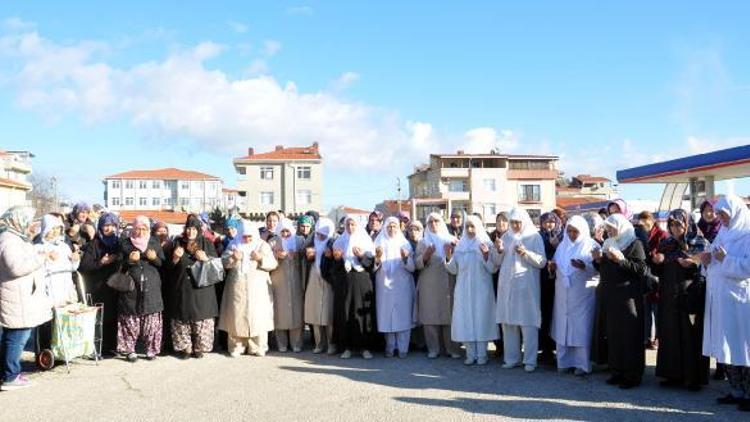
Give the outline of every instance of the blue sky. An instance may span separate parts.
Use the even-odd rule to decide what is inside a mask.
[[[615,170],[680,156],[750,143],[750,25],[750,2],[631,2],[621,5],[602,5],[597,2],[446,2],[246,2],[129,2],[114,6],[105,2],[39,2],[3,1],[0,14],[0,149],[30,149],[36,154],[35,171],[59,177],[63,192],[73,199],[101,200],[103,175],[136,168],[182,167],[222,176],[228,186],[236,185],[231,160],[253,146],[259,152],[278,144],[304,145],[318,140],[326,161],[324,202],[327,208],[340,203],[367,208],[383,199],[396,197],[396,177],[402,179],[431,152],[486,151],[495,146],[506,152],[533,152],[558,154],[565,174],[592,173],[614,177]],[[620,186],[625,198],[659,198],[658,186]],[[747,194],[750,186],[745,179],[730,186],[722,182],[717,188]]]

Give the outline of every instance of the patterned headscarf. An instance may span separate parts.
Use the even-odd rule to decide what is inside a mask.
[[[704,238],[698,235],[697,227],[686,211],[681,209],[675,209],[670,212],[667,219],[667,224],[668,228],[673,225],[681,225],[685,230],[685,234],[677,238],[669,231],[670,237],[661,242],[658,249],[660,253],[665,254],[665,261],[675,261],[679,258],[687,258],[688,255],[698,253],[704,251],[706,247],[706,242]]]
[[[5,211],[0,218],[0,233],[9,232],[21,237],[25,241],[30,241],[27,231],[33,219],[35,212],[33,208],[26,206],[14,206]]]
[[[243,223],[241,219],[237,218],[231,218],[226,220],[225,225],[225,229],[233,228],[237,231],[234,237],[230,236],[228,230],[227,231],[224,238],[222,242],[223,248],[225,250],[229,250],[233,246],[237,247],[241,244],[243,235]]]
[[[700,206],[700,210],[701,216],[698,222],[697,226],[700,230],[705,238],[712,243],[718,234],[721,227],[721,222],[718,217],[715,216],[713,221],[709,222],[703,218],[703,213],[706,208],[709,207],[713,208],[716,202],[716,201],[705,200]]]
[[[101,215],[98,221],[97,228],[97,235],[99,239],[104,246],[105,253],[112,253],[114,252],[119,241],[119,237],[117,233],[117,229],[119,225],[119,219],[117,215],[108,212]],[[103,227],[108,224],[114,225],[115,229],[112,234],[105,236],[103,232]]]
[[[303,215],[299,217],[297,222],[298,226],[303,224],[307,224],[311,226],[311,228],[315,225],[315,221],[313,217],[309,215]]]

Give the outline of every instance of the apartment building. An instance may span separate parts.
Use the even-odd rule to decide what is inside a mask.
[[[34,156],[31,152],[25,151],[6,151],[0,150],[0,213],[4,212],[7,208],[18,205],[30,205],[30,193],[32,189],[32,185],[28,178],[32,172],[31,160]]]

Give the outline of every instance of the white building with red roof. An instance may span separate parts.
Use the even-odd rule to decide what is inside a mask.
[[[28,178],[32,172],[31,159],[35,156],[27,151],[8,151],[0,150],[0,213],[4,212],[7,208],[17,205],[30,205],[30,200],[29,196],[32,189],[32,185]]]
[[[223,207],[223,181],[218,177],[203,173],[175,168],[165,168],[163,169],[126,171],[108,176],[104,179],[105,190],[104,197],[107,208],[114,211],[134,210],[145,211],[175,211],[196,212],[209,211],[217,207]]]
[[[310,146],[304,147],[286,147],[279,145],[271,152],[256,153],[253,148],[248,148],[248,155],[233,159],[234,168],[238,175],[238,196],[244,205],[242,212],[266,212],[274,210],[282,210],[289,214],[303,213],[309,210],[322,211],[322,192],[323,170],[322,160],[317,141]]]

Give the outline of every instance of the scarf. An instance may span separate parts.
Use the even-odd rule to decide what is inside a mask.
[[[680,258],[686,258],[691,254],[703,252],[707,246],[704,238],[699,235],[695,224],[686,212],[681,209],[675,209],[668,214],[668,227],[674,224],[679,224],[686,230],[685,234],[678,238],[671,234],[670,229],[670,236],[661,242],[658,248],[659,253],[665,254],[665,262],[673,262]]]
[[[315,265],[320,271],[323,256],[328,246],[328,243],[332,236],[334,231],[334,224],[332,220],[323,217],[319,219],[316,224],[314,241],[315,253]],[[324,240],[319,239],[318,235],[326,236]]]
[[[58,227],[64,229],[64,224],[61,218],[51,214],[47,214],[43,216],[41,227],[41,234],[39,238],[39,243],[46,245],[57,245],[64,241],[63,229],[56,238],[50,240],[46,239],[47,235],[54,229]]]
[[[740,197],[733,195],[728,195],[718,200],[715,206],[716,212],[722,211],[730,217],[729,225],[725,226],[723,224],[713,243],[721,246],[727,243],[733,243],[743,237],[747,236],[750,231],[750,212],[744,202]]]
[[[241,242],[243,235],[242,227],[243,228],[242,220],[237,218],[231,218],[225,221],[225,228],[227,229],[231,227],[235,229],[236,233],[234,237],[230,236],[228,229],[223,241],[222,239],[223,250],[228,250],[232,248],[232,246],[238,246]]]
[[[281,246],[283,251],[288,252],[296,252],[297,246],[297,242],[294,225],[291,219],[283,218],[275,228],[275,235],[279,237]],[[289,232],[289,236],[285,237],[282,235],[282,231],[286,231],[285,230]]]
[[[148,218],[144,216],[139,216],[134,219],[132,224],[133,230],[130,239],[134,247],[143,252],[147,250],[149,241],[151,236],[150,233],[150,223]],[[137,231],[135,230],[139,227],[144,227],[144,226],[148,229],[147,234],[136,237]]]
[[[429,215],[427,221],[427,227],[424,233],[423,240],[428,246],[434,246],[436,255],[443,259],[445,258],[444,244],[449,243],[457,242],[457,239],[449,233],[447,226],[442,217],[439,213],[434,212]],[[430,222],[434,220],[438,222],[438,227],[436,232],[433,233]]]
[[[23,206],[14,206],[5,211],[0,218],[0,233],[9,232],[18,236],[23,240],[28,242],[30,240],[27,232],[34,216],[34,211],[31,207]]]
[[[610,205],[614,204],[615,205],[617,206],[619,210],[621,215],[623,215],[626,219],[630,220],[632,216],[632,215],[629,210],[626,202],[622,199],[618,198],[608,203],[607,208],[607,212],[609,212]]]
[[[455,249],[455,253],[481,253],[479,248],[482,243],[490,247],[491,247],[491,242],[482,222],[476,215],[468,215],[465,220],[465,224],[470,224],[474,226],[475,230],[475,235],[473,238],[469,237],[464,227],[463,234]]]
[[[573,227],[580,233],[574,242],[569,237],[567,231],[564,234],[563,240],[555,252],[554,257],[558,273],[562,278],[563,283],[567,288],[571,288],[571,283],[570,278],[578,269],[571,264],[571,260],[575,259],[583,261],[588,265],[592,262],[591,251],[599,245],[591,238],[588,224],[583,217],[577,215],[572,217],[568,221],[568,227]]]
[[[554,255],[556,247],[552,245],[552,240],[556,238],[558,246],[563,237],[563,232],[562,221],[554,212],[548,212],[540,215],[540,227],[539,232],[544,242],[546,256],[549,260]],[[548,230],[544,227],[544,223],[551,220],[555,225],[552,230]]]
[[[365,230],[361,228],[357,225],[352,233],[345,224],[350,220],[357,221],[353,216],[347,216],[344,221],[345,229],[341,236],[338,237],[334,244],[334,248],[344,251],[344,263],[347,273],[353,269],[358,272],[365,270],[359,260],[353,253],[353,248],[358,247],[366,254],[370,256],[374,256],[374,245],[372,240]]]
[[[411,245],[400,230],[400,220],[396,217],[390,217],[385,220],[384,225],[374,243],[375,247],[379,247],[383,250],[383,254],[381,258],[381,266],[385,271],[388,278],[392,277],[398,268],[401,262],[401,250],[404,249],[413,254]],[[395,223],[397,228],[396,233],[391,236],[388,232],[388,225]]]
[[[603,252],[615,251],[620,252],[624,251],[628,247],[637,239],[635,233],[634,227],[623,214],[613,214],[606,219],[604,224],[612,227],[617,230],[617,236],[606,239],[602,248]]]
[[[104,252],[107,254],[113,254],[116,250],[119,241],[119,237],[117,233],[117,229],[119,225],[119,219],[114,213],[106,213],[101,215],[98,221],[97,228],[97,235],[103,246]],[[105,236],[103,232],[103,227],[108,224],[114,225],[115,229],[111,235]]]
[[[715,201],[706,200],[701,204],[700,208],[701,216],[697,226],[700,230],[703,235],[709,242],[713,242],[719,232],[721,228],[721,221],[716,217],[714,217],[714,220],[710,222],[704,219],[702,215],[704,210],[708,207],[714,207]]]

